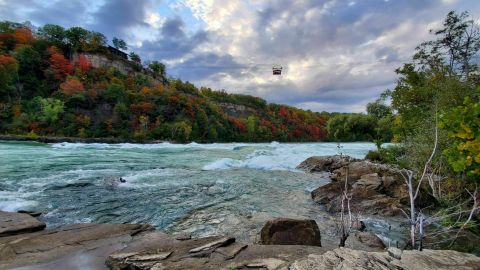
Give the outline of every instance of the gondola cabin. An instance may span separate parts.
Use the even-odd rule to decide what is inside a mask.
[[[282,67],[280,66],[273,66],[272,71],[274,76],[275,75],[281,75],[282,71]]]

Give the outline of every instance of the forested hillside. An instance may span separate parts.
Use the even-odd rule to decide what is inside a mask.
[[[269,104],[263,99],[204,88],[199,89],[191,83],[165,77],[165,66],[156,60],[142,65],[140,57],[132,52],[126,60],[121,50],[127,50],[125,42],[116,38],[112,41],[116,49],[108,47],[106,36],[77,27],[66,29],[56,25],[46,25],[34,31],[24,25],[10,22],[2,22],[0,28],[0,132],[6,134],[26,134],[31,137],[39,136],[96,137],[114,137],[139,140],[154,139],[184,141],[318,141],[326,138],[325,124],[327,119],[319,114],[281,105]],[[95,65],[91,63],[92,56],[108,59],[117,65]]]

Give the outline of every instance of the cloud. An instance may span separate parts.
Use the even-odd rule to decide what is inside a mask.
[[[201,30],[191,35],[187,35],[185,31],[185,25],[183,21],[180,17],[168,18],[159,29],[158,38],[150,41],[143,42],[141,47],[137,49],[147,58],[161,60],[162,61],[181,58],[193,51],[196,48],[201,45],[209,39],[209,33],[205,31]]]
[[[106,0],[96,1],[92,0],[50,1],[30,0],[0,1],[0,17],[17,21],[29,20],[36,24],[55,23],[68,27],[77,25],[103,32],[109,37],[117,36],[126,40],[132,49],[139,53],[144,60],[161,60],[167,64],[167,73],[191,81],[200,86],[259,96],[273,102],[290,104],[313,110],[346,111],[361,111],[364,105],[378,96],[382,91],[393,86],[397,77],[394,70],[410,59],[417,44],[431,38],[427,30],[439,27],[449,10],[469,10],[474,17],[480,13],[480,2],[464,0],[410,0],[396,1],[374,0],[349,1],[333,0],[248,0],[241,1],[211,0]],[[272,76],[271,66],[278,63],[284,67],[282,77]]]
[[[128,31],[133,27],[147,27],[148,25],[145,21],[147,14],[147,9],[150,5],[149,0],[137,0],[133,1],[127,0],[117,0],[113,1],[106,1],[97,11],[93,13],[94,22],[89,25],[97,31],[107,34],[109,36],[118,35],[123,36],[128,35]]]

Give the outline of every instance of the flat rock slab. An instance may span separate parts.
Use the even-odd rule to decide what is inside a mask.
[[[274,245],[248,245],[234,242],[234,238],[228,237],[214,236],[202,238],[178,241],[175,236],[170,236],[160,232],[151,232],[142,235],[131,242],[123,249],[113,253],[107,258],[106,264],[111,270],[130,269],[188,269],[192,270],[199,269],[228,269],[234,267],[248,269],[283,269],[282,267],[295,260],[312,253],[322,253],[326,251],[320,247],[299,246],[287,245],[282,246]],[[149,258],[143,261],[131,259],[136,258]]]
[[[10,236],[0,238],[0,269],[50,262],[75,253],[80,253],[85,251],[102,247],[126,243],[132,241],[132,236],[144,231],[152,230],[154,228],[149,225],[125,224],[77,224],[66,226],[58,229],[48,230],[32,233]]]
[[[191,253],[194,253],[214,249],[217,247],[225,246],[231,243],[235,242],[235,238],[227,237],[223,237],[225,238],[222,238],[206,244],[202,246],[194,248],[188,251]]]
[[[332,269],[383,270],[387,269],[404,270],[413,270],[417,269],[426,270],[457,269],[468,270],[480,269],[480,257],[470,254],[457,252],[450,250],[434,250],[412,251],[413,250],[404,251],[400,259],[395,258],[387,252],[369,252],[342,248],[338,248],[320,255],[318,254],[311,254],[307,257],[296,261],[290,266],[289,270],[308,270],[323,269],[327,270]]]
[[[37,219],[26,213],[20,213],[8,212],[0,211],[0,237],[13,235],[32,232],[43,230],[46,226],[45,224]]]

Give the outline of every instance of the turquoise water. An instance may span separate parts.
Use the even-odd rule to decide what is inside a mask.
[[[337,143],[285,144],[281,143],[257,144],[195,144],[179,145],[166,143],[160,144],[76,144],[70,143],[50,144],[19,142],[0,142],[0,209],[8,211],[33,210],[45,213],[42,218],[50,228],[70,223],[90,222],[101,223],[152,223],[157,229],[169,232],[188,232],[196,236],[227,233],[246,240],[254,240],[264,222],[273,217],[315,218],[321,227],[328,229],[331,225],[324,225],[330,217],[311,201],[309,191],[328,182],[326,175],[311,175],[294,169],[300,162],[313,155],[329,155],[338,153]],[[345,154],[361,158],[375,145],[367,143],[345,143],[340,150]],[[126,179],[125,184],[118,181],[119,177]]]

